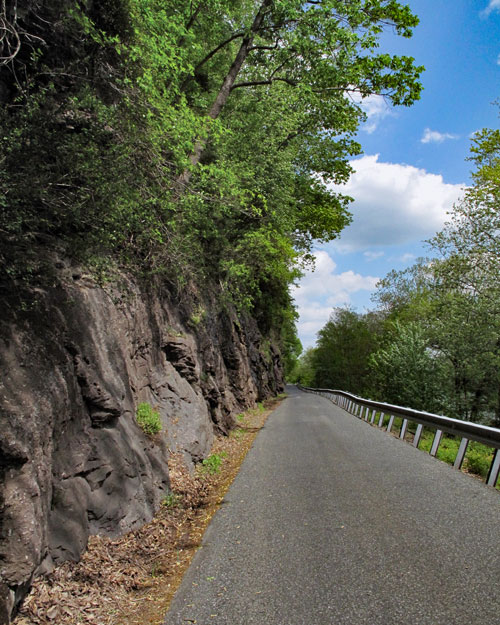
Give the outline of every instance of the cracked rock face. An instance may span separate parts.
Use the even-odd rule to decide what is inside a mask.
[[[34,575],[46,572],[65,559],[79,559],[91,534],[117,535],[148,522],[169,490],[167,460],[170,451],[182,451],[189,461],[199,461],[209,453],[215,431],[227,432],[233,424],[233,415],[283,388],[279,356],[272,349],[266,361],[258,347],[262,339],[254,323],[247,319],[245,328],[226,314],[214,313],[195,334],[183,325],[179,311],[155,296],[142,293],[137,285],[128,281],[125,290],[105,290],[85,280],[38,293],[33,307],[21,315],[15,303],[5,309],[0,326],[0,589],[0,624],[9,622],[14,607],[26,593]],[[163,430],[152,438],[145,435],[134,419],[138,403],[147,402],[160,414]]]

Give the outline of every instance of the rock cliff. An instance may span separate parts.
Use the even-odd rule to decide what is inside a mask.
[[[6,299],[0,325],[0,623],[8,623],[13,610],[28,589],[34,575],[46,572],[65,559],[79,559],[91,534],[117,535],[149,521],[169,489],[167,458],[171,451],[182,451],[189,462],[196,462],[208,454],[215,432],[226,432],[232,427],[234,414],[283,388],[279,353],[262,337],[253,319],[243,319],[206,301],[188,312],[159,289],[147,288],[126,277],[117,285],[102,287],[84,273],[63,265],[58,286],[34,290],[32,302],[12,297]],[[162,431],[153,437],[146,436],[134,419],[139,402],[148,402],[161,415]]]

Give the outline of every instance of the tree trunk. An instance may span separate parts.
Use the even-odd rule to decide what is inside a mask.
[[[254,39],[261,27],[267,8],[271,5],[273,0],[263,0],[258,12],[255,17],[251,27],[247,36],[244,37],[238,52],[225,77],[221,87],[213,104],[208,114],[211,119],[217,119],[227,101],[232,88],[239,73],[248,55]],[[192,166],[195,167],[199,162],[207,142],[207,138],[197,140],[193,151],[189,158]],[[184,170],[182,174],[177,178],[175,186],[177,198],[182,194],[192,175],[192,168]]]

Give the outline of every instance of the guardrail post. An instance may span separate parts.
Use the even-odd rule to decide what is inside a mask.
[[[374,424],[375,417],[376,413],[376,409],[373,409],[371,418],[370,423],[373,424]]]
[[[385,415],[384,411],[383,413],[382,411],[380,414],[378,425],[379,428],[381,428],[383,427],[383,423]]]
[[[389,433],[391,431],[394,420],[394,415],[391,415],[389,421],[386,432],[387,431]]]
[[[455,459],[454,466],[454,468],[459,469],[461,468],[467,449],[467,448],[469,441],[467,438],[462,438],[461,441],[457,455]]]
[[[420,441],[421,435],[423,430],[423,426],[422,424],[418,424],[416,432],[414,437],[413,444],[414,447],[418,448],[418,445]]]
[[[408,420],[406,419],[404,419],[402,424],[400,433],[399,437],[400,439],[404,439],[404,438],[408,424]]]
[[[430,453],[431,456],[435,457],[437,453],[442,437],[443,433],[442,430],[437,429],[435,433]]]
[[[495,450],[491,466],[488,474],[486,483],[491,486],[495,487],[497,482],[500,471],[500,453],[499,449],[495,449]]]

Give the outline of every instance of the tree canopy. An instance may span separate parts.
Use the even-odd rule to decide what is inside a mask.
[[[187,3],[170,0],[112,0],[106,3],[46,0],[5,0],[1,16],[6,28],[0,64],[2,168],[0,181],[6,192],[0,203],[0,246],[4,281],[34,280],[48,275],[46,247],[92,266],[107,267],[112,261],[149,275],[160,275],[181,292],[188,283],[195,289],[211,284],[221,300],[254,313],[264,331],[293,323],[288,286],[297,276],[299,263],[308,259],[313,240],[331,241],[349,221],[348,198],[330,189],[328,183],[346,181],[350,173],[349,158],[361,151],[355,135],[364,114],[358,99],[377,93],[395,105],[409,106],[420,96],[419,68],[411,58],[391,55],[378,48],[384,28],[408,38],[419,21],[405,4],[392,0],[214,0]]]

